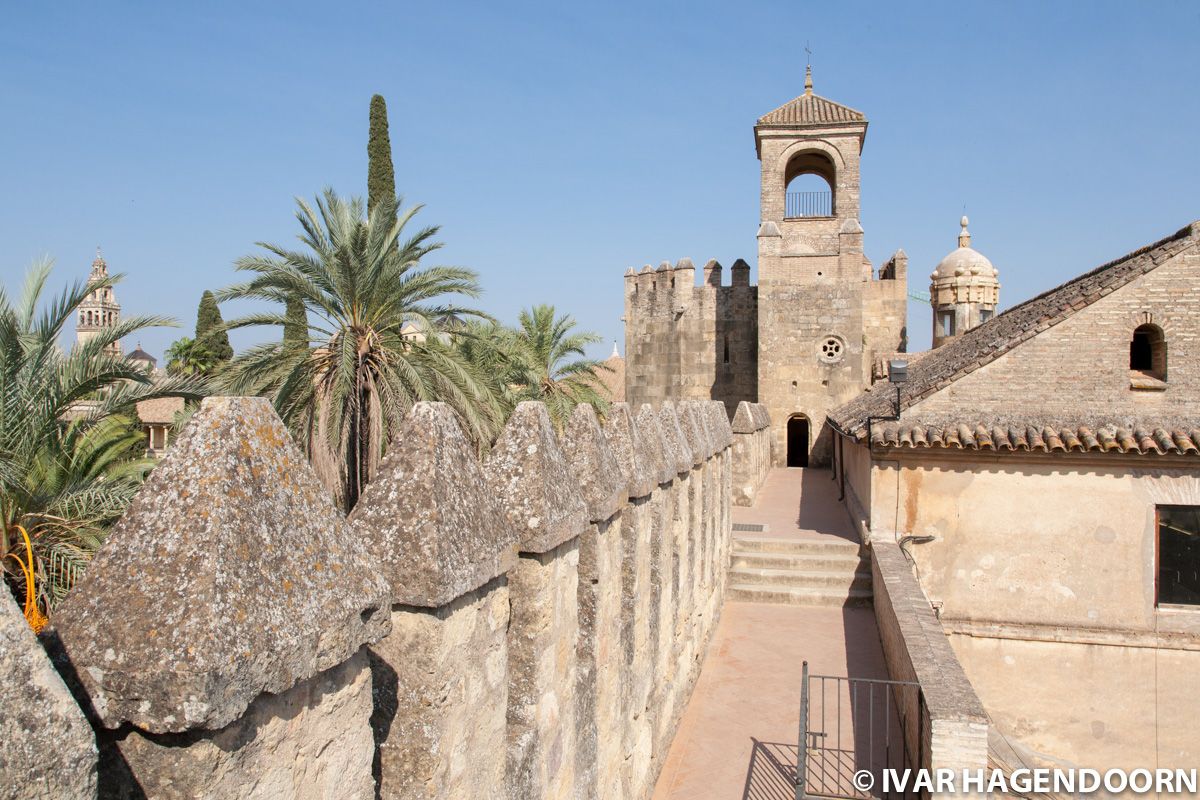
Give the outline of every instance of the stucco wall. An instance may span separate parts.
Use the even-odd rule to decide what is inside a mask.
[[[1200,700],[1165,688],[1192,685],[1200,667],[1200,611],[1155,608],[1155,504],[1200,504],[1200,469],[1172,457],[1054,455],[1034,457],[893,451],[896,462],[878,464],[873,489],[873,534],[935,536],[933,542],[911,545],[922,587],[936,607],[970,678],[994,720],[1037,751],[1090,766],[1130,765],[1171,767],[1195,765],[1194,731],[1184,720],[1200,714]]]

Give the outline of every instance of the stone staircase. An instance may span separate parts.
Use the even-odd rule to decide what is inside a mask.
[[[728,600],[813,606],[868,606],[872,600],[870,564],[865,548],[856,543],[831,537],[824,539],[740,537],[734,538],[726,594]]]

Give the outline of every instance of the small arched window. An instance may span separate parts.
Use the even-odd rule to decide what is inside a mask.
[[[726,334],[723,339],[723,363],[727,364],[730,363],[730,353],[729,338]]]
[[[1134,330],[1129,349],[1129,367],[1131,371],[1165,382],[1167,378],[1167,350],[1165,337],[1161,328],[1152,324],[1143,324]]]

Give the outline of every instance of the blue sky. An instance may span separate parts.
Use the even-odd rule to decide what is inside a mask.
[[[486,288],[482,306],[508,322],[522,306],[548,301],[605,337],[599,356],[623,339],[621,287],[625,268],[681,258],[755,261],[759,177],[751,130],[756,118],[802,92],[806,41],[812,47],[816,93],[866,112],[870,125],[863,160],[863,217],[868,255],[877,265],[899,246],[910,256],[910,290],[927,291],[927,275],[954,243],[965,206],[976,245],[1000,270],[1004,308],[1200,218],[1200,160],[1197,149],[1200,3],[810,3],[323,3],[319,4],[10,3],[0,27],[1,279],[11,292],[34,257],[56,257],[55,286],[85,274],[99,243],[111,268],[128,274],[117,293],[126,313],[164,313],[178,318],[185,329],[147,332],[142,344],[156,355],[193,326],[200,293],[236,280],[231,264],[259,241],[294,241],[293,196],[311,197],[328,184],[343,193],[365,193],[368,98],[381,92],[388,100],[398,190],[427,207],[419,219],[442,225],[440,262],[474,267]],[[929,310],[909,303],[913,348],[929,346]],[[235,335],[235,347],[269,334]]]

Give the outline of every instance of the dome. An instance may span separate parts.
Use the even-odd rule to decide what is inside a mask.
[[[143,363],[150,369],[155,368],[157,361],[154,357],[141,348],[141,343],[139,342],[137,348],[128,355],[127,360],[133,362],[139,362]]]
[[[959,247],[942,259],[931,276],[933,280],[974,275],[995,278],[998,274],[990,260],[970,246],[970,234],[967,229],[968,219],[965,215],[961,220],[962,229],[959,236]]]

